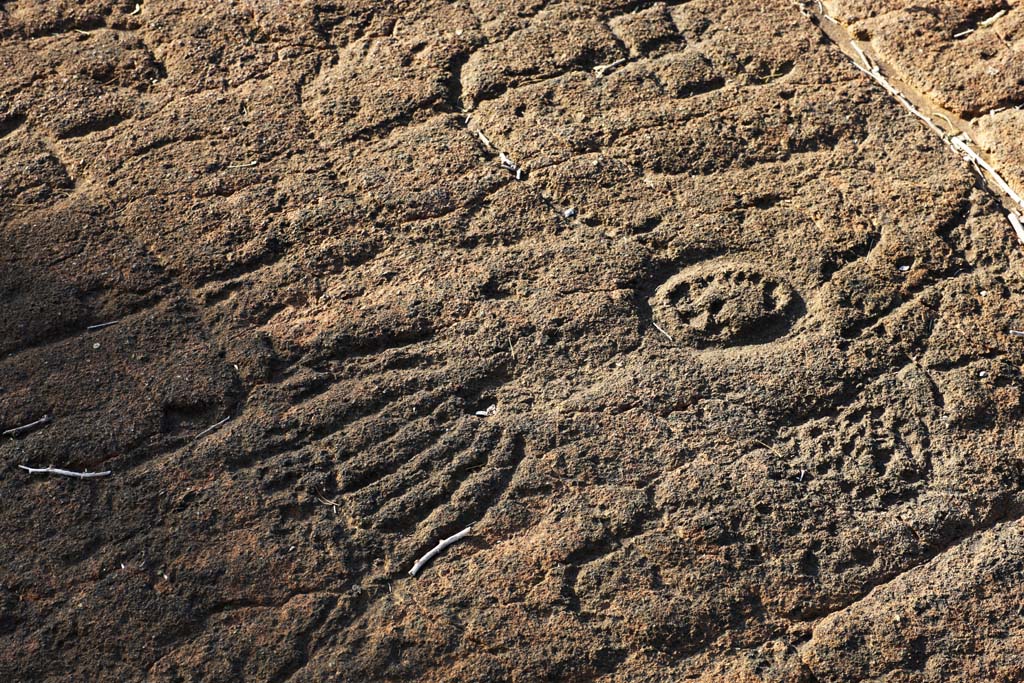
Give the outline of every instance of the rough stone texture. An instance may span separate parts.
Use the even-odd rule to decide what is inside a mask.
[[[847,25],[854,36],[869,43],[902,80],[934,103],[964,119],[969,135],[992,160],[1019,194],[1024,195],[1024,150],[1021,133],[1022,113],[1018,108],[1024,104],[1024,12],[1018,3],[1005,0],[930,0],[924,3],[901,0],[830,0],[824,4],[836,18]]]
[[[647,681],[1014,680],[1019,678],[1019,583],[1023,569],[1022,343],[1007,332],[1024,326],[1022,261],[998,203],[943,145],[866,79],[791,2],[507,1],[146,3],[0,2],[0,426],[6,429],[51,413],[54,423],[1,443],[0,679],[19,681]],[[110,479],[84,481],[27,476],[17,464],[114,470]],[[437,540],[473,523],[473,532],[411,580],[405,572]],[[870,22],[888,7],[856,9]],[[523,169],[518,181],[499,154]]]

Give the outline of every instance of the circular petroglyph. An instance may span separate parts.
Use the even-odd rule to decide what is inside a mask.
[[[766,273],[752,265],[717,261],[684,270],[671,278],[659,288],[651,302],[655,321],[678,342],[698,347],[723,346],[763,343],[783,336],[803,311],[803,302],[791,286],[780,278]]]

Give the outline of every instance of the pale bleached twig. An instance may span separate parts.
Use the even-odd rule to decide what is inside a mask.
[[[314,491],[315,498],[321,503],[328,506],[333,508],[334,514],[337,514],[338,507],[341,503],[338,501],[326,498],[318,489]]]
[[[85,329],[89,331],[100,329],[117,324],[119,320],[113,321],[91,325]]]
[[[1006,14],[1006,10],[1004,9],[999,11],[995,14],[987,19],[983,20],[977,25],[982,28],[986,28],[990,26]]]
[[[984,169],[1002,191],[1019,206],[1024,210],[1024,201],[1008,184],[995,169],[978,154],[969,144],[959,137],[954,137],[950,139],[952,147],[964,155],[966,159]]]
[[[513,162],[504,152],[499,152],[499,158],[501,167],[514,173],[517,180],[521,180],[522,167]]]
[[[409,572],[411,576],[415,577],[418,572],[434,557],[448,546],[462,539],[470,533],[472,527],[468,527],[463,530],[439,542],[437,546],[432,549],[424,555],[417,561]]]
[[[866,68],[873,72],[877,72],[878,68],[862,49],[853,41],[851,39],[850,44],[852,48],[862,60]]]
[[[934,112],[935,116],[944,120],[949,126],[952,130],[957,130],[956,126],[948,116],[941,112]]]
[[[132,12],[128,13],[128,16],[133,16],[139,14],[141,11],[141,5],[137,3],[135,6],[134,10]]]
[[[79,478],[83,479],[109,476],[112,471],[92,472],[76,472],[52,467],[40,468],[34,468],[23,465],[18,466],[32,474],[52,474],[75,478]]]
[[[656,330],[666,337],[669,341],[674,343],[674,339],[662,328],[656,323],[652,321],[652,324]]]
[[[607,64],[598,65],[594,67],[595,77],[599,79],[605,75],[609,71],[625,63],[627,59],[621,58]]]
[[[36,427],[45,425],[51,422],[52,418],[48,415],[44,415],[42,418],[27,424],[0,432],[0,436],[16,436],[22,432],[30,430]]]
[[[314,492],[315,497],[322,503],[329,506],[337,507],[340,503],[334,500],[326,498],[326,497],[318,488]]]
[[[232,164],[225,167],[227,169],[245,168],[250,167],[254,167],[258,162],[258,160],[253,160],[253,161],[245,163]]]
[[[1008,214],[1008,219],[1019,241],[1024,245],[1024,227],[1016,214],[1012,212]]]
[[[1010,329],[1009,332],[1010,336],[1019,337],[1024,337],[1024,330],[1012,329]]]
[[[197,440],[210,433],[231,419],[231,415],[212,425],[201,432],[193,438],[193,441]]]

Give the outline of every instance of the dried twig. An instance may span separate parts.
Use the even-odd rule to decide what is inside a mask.
[[[1024,245],[1024,227],[1016,214],[1011,212],[1007,217],[1019,241]]]
[[[92,325],[87,327],[86,330],[95,330],[103,328],[117,324],[120,320],[118,320]]]
[[[439,542],[437,546],[432,549],[424,555],[417,561],[409,572],[411,576],[415,577],[418,572],[434,557],[448,546],[462,539],[470,533],[472,527],[468,527],[463,530]]]
[[[193,438],[193,441],[197,440],[210,433],[231,419],[231,415],[212,425],[201,432]]]
[[[656,323],[652,321],[652,326],[669,340],[669,341],[674,343],[674,339],[662,328]]]
[[[522,168],[514,162],[503,152],[499,152],[499,158],[501,165],[501,167],[514,173],[517,180],[521,180]]]
[[[1024,330],[1010,329],[1009,332],[1010,336],[1019,337],[1024,337]]]
[[[326,505],[332,506],[336,506],[340,505],[340,502],[326,498],[322,491],[317,487],[314,491],[315,497],[322,503]]]
[[[111,475],[111,471],[95,472],[76,472],[52,467],[40,468],[33,468],[23,465],[18,466],[32,474],[53,474],[75,478],[81,478],[81,479],[102,477]]]
[[[227,169],[245,168],[250,167],[254,167],[258,163],[258,159],[250,162],[244,163],[232,164],[225,167]]]
[[[44,415],[42,418],[27,424],[0,432],[0,436],[16,436],[21,433],[32,429],[36,427],[45,425],[50,423],[53,419],[48,415]]]
[[[333,508],[335,514],[337,514],[337,510],[340,502],[326,498],[319,489],[315,489],[314,494],[317,500],[321,503],[325,505],[329,506]]]
[[[999,11],[995,14],[987,19],[979,22],[978,26],[981,28],[986,28],[990,26],[1006,14],[1006,10],[1004,9]]]
[[[594,67],[595,77],[599,79],[605,75],[609,71],[625,63],[627,59],[621,58],[607,64],[599,65]]]
[[[1024,200],[1017,194],[991,165],[982,158],[978,154],[969,144],[959,137],[953,137],[950,141],[954,149],[962,153],[965,159],[984,169],[1002,191],[1015,203],[1024,210]]]
[[[141,4],[136,3],[134,10],[126,15],[129,16],[133,16],[139,14],[141,11]]]

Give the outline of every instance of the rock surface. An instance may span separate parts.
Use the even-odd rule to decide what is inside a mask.
[[[52,415],[53,422],[1,442],[0,679],[16,681],[934,681],[1019,680],[1024,559],[1024,377],[1024,292],[1020,254],[998,199],[937,138],[855,68],[792,1],[500,0],[308,3],[249,0],[228,3],[17,0],[0,7],[0,430]],[[1016,78],[983,82],[974,50],[991,41],[1001,68],[1016,70],[1015,9],[951,48],[936,36],[991,15],[1000,2],[945,3],[921,14],[906,2],[833,2],[829,8],[854,31],[865,31],[906,79],[966,117],[1022,100]],[[986,122],[1006,173],[1022,176],[1013,108]],[[114,471],[108,479],[81,480],[27,475],[17,464]],[[439,541],[471,524],[474,531],[410,579],[411,564]]]

